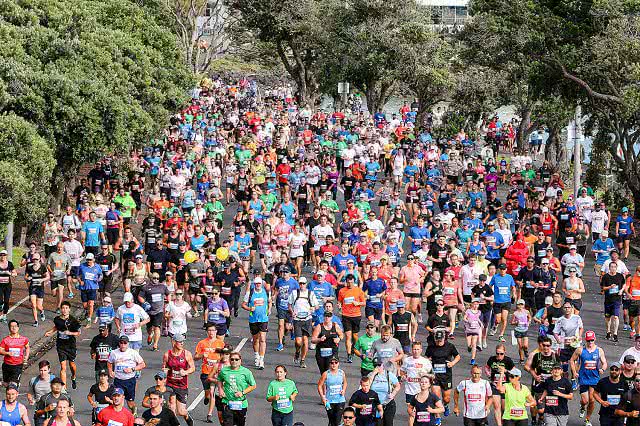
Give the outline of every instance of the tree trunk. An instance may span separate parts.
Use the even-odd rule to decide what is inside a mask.
[[[531,109],[527,108],[520,111],[521,120],[518,128],[516,141],[517,143],[517,148],[521,151],[525,149],[528,137],[530,133],[531,115]]]
[[[554,126],[549,126],[549,136],[545,145],[545,158],[554,172],[559,172],[566,164],[567,156],[566,145],[560,136],[560,129]],[[567,173],[561,173],[565,175]]]

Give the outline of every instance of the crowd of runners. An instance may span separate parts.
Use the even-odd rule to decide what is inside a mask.
[[[232,85],[215,79],[195,90],[190,105],[174,117],[164,135],[128,157],[99,161],[73,192],[73,201],[60,216],[51,212],[18,266],[7,260],[7,251],[0,251],[0,302],[11,333],[0,342],[6,399],[0,404],[0,425],[75,426],[73,400],[86,396],[93,407],[94,426],[164,425],[195,424],[187,409],[189,389],[204,388],[208,423],[243,426],[250,411],[246,395],[258,391],[272,407],[272,425],[294,425],[297,369],[318,368],[317,395],[303,395],[325,404],[328,425],[394,425],[397,399],[405,398],[410,426],[437,425],[462,415],[465,426],[567,425],[570,399],[580,398],[579,417],[589,426],[597,405],[602,426],[637,426],[640,421],[640,266],[627,265],[630,238],[637,233],[628,209],[612,212],[584,185],[574,197],[566,192],[564,182],[545,164],[536,168],[528,150],[504,157],[498,154],[513,144],[513,126],[497,117],[483,124],[481,136],[472,140],[463,129],[445,140],[434,140],[428,126],[416,126],[417,105],[404,105],[396,115],[326,113],[297,105],[286,90],[268,90],[258,97],[255,84],[244,80]],[[28,286],[34,326],[44,326],[47,336],[55,335],[59,366],[41,360],[38,376],[28,379],[28,407],[17,401],[23,367],[31,350],[16,321],[6,317],[19,269]],[[606,334],[599,337],[617,343],[623,336],[636,342],[620,356],[603,352],[592,329],[581,317],[585,263],[595,258],[595,273],[601,289]],[[76,377],[77,337],[91,332],[91,356],[95,361],[95,384],[79,390]],[[146,367],[143,348],[157,352],[160,339],[172,340],[151,389],[137,389],[137,379]],[[254,360],[245,360],[225,342],[230,330],[252,338]],[[206,328],[207,337],[192,348],[183,347],[189,328]],[[276,366],[268,359],[274,351],[289,351],[293,362]],[[274,369],[272,382],[257,384],[251,370]],[[42,301],[50,293],[57,307],[56,317],[47,319]],[[70,300],[79,298],[86,312],[82,320],[72,317]],[[340,363],[359,363],[360,375],[348,378]],[[483,366],[475,359],[480,350],[494,353]],[[464,369],[467,379],[453,383],[453,369]],[[113,306],[112,292],[124,292],[121,306]],[[277,345],[268,348],[266,334],[277,335]],[[513,359],[506,354],[507,341],[517,347]],[[357,392],[347,395],[347,383],[359,383]],[[463,351],[470,353],[469,366],[460,365]],[[540,141],[535,137],[530,152],[538,153]],[[237,316],[247,310],[248,324]]]

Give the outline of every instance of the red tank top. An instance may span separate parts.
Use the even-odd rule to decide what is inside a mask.
[[[180,373],[181,370],[186,370],[190,367],[184,355],[184,351],[179,355],[174,355],[170,349],[168,353],[167,367],[169,370],[167,377],[167,385],[175,388],[186,389],[188,388],[188,376],[182,376]]]

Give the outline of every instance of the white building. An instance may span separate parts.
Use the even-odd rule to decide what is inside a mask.
[[[439,28],[446,29],[453,31],[460,29],[464,24],[468,18],[468,8],[469,0],[417,0],[419,4],[428,6],[432,9],[434,22]]]

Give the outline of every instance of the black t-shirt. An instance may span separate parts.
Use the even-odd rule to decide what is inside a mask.
[[[599,380],[594,390],[600,395],[600,397],[604,400],[612,404],[608,407],[601,406],[599,412],[600,416],[613,416],[616,408],[620,402],[624,394],[629,390],[626,386],[626,382],[622,380],[622,373],[617,383],[612,383],[609,377],[605,377]]]
[[[397,312],[392,314],[392,321],[394,332],[393,337],[399,340],[403,346],[409,346],[411,343],[411,339],[409,334],[409,330],[412,316],[411,312],[405,312],[403,315]]]
[[[445,363],[452,361],[459,353],[455,346],[450,342],[445,342],[443,346],[438,346],[437,344],[429,345],[425,352],[425,356],[430,359],[433,365],[434,372],[436,376],[451,375],[453,371]]]
[[[76,347],[76,337],[67,335],[63,332],[67,331],[76,332],[80,331],[81,326],[77,319],[71,316],[65,320],[60,316],[56,316],[53,321],[55,326],[58,333],[56,343],[56,348],[75,349]]]
[[[353,176],[343,176],[341,180],[340,184],[344,187],[344,191],[350,193],[353,191],[353,188],[355,184],[356,180]]]
[[[152,419],[160,419],[158,425],[167,426],[179,426],[180,424],[176,416],[171,410],[166,407],[162,407],[162,409],[158,415],[153,415],[150,408],[142,414],[142,418],[147,422]]]
[[[113,393],[114,387],[112,384],[109,385],[107,390],[103,392],[100,388],[97,383],[91,386],[89,393],[93,395],[95,400],[99,404],[110,404],[105,398],[110,397]]]
[[[490,379],[494,384],[497,383],[498,379],[500,375],[500,367],[504,367],[504,372],[511,370],[515,365],[512,359],[505,355],[501,360],[498,356],[494,355],[487,360],[487,365],[491,371],[491,375]]]
[[[621,397],[621,401],[619,406],[623,411],[627,412],[636,411],[640,410],[640,393],[634,389],[627,392]],[[640,418],[626,417],[626,426],[640,426]]]
[[[487,284],[482,285],[484,286],[475,285],[471,290],[472,296],[474,298],[480,298],[481,295],[484,295],[486,297],[492,297],[494,294],[492,287]],[[479,308],[481,312],[487,312],[491,310],[493,304],[491,301],[487,301],[484,303],[480,303]]]
[[[605,298],[605,305],[609,305],[617,302],[621,302],[622,296],[618,293],[623,287],[625,283],[625,280],[623,275],[619,273],[612,275],[609,273],[605,273],[602,277],[600,285],[602,289],[602,287],[606,287],[617,284],[618,288],[612,288],[608,290],[604,290]]]
[[[554,381],[552,376],[545,381],[543,386],[547,393],[545,400],[545,414],[560,416],[561,415],[568,415],[568,399],[555,395],[552,393],[556,390],[563,394],[568,394],[572,393],[572,386],[567,378],[561,377],[559,381]]]
[[[375,418],[377,410],[377,406],[381,404],[377,393],[371,389],[366,393],[359,389],[350,397],[349,405],[353,407],[353,404],[364,404],[366,407],[356,409],[356,416],[359,421],[371,421]]]
[[[236,271],[232,270],[228,273],[224,270],[219,272],[216,276],[215,280],[218,284],[219,282],[223,288],[221,291],[222,296],[227,297],[231,296],[230,290],[234,287],[235,283],[239,281],[239,275]]]
[[[151,272],[156,272],[160,275],[160,279],[164,280],[167,269],[168,264],[171,260],[171,254],[165,249],[160,250],[151,250],[147,257],[147,261],[150,265]]]
[[[425,426],[434,424],[435,415],[430,414],[427,410],[427,408],[435,408],[437,402],[441,399],[433,393],[430,393],[426,400],[423,402],[419,402],[416,397],[418,395],[413,395],[408,403],[415,408],[415,412],[416,414],[415,418],[414,425],[421,425]]]
[[[164,405],[167,405],[169,403],[170,399],[176,393],[170,387],[166,387],[166,389],[164,392],[160,392],[164,402]],[[155,391],[159,391],[156,386],[150,386],[145,392],[145,397],[150,396],[151,392]]]
[[[450,324],[450,320],[449,316],[446,312],[441,316],[437,314],[430,315],[427,322],[427,326],[432,329],[441,328],[448,328]]]
[[[111,351],[118,348],[119,338],[115,334],[109,333],[106,337],[101,335],[94,336],[90,344],[90,354],[96,353],[95,364],[95,370],[98,371],[103,369],[107,370],[108,358]]]

